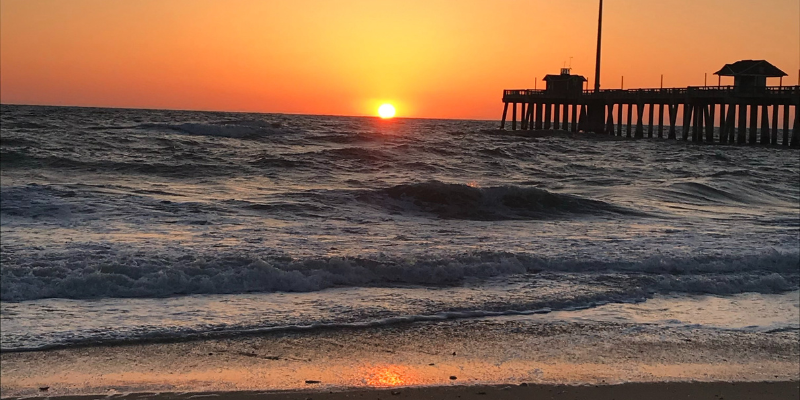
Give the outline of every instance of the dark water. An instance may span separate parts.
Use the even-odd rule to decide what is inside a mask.
[[[497,122],[445,120],[379,120],[375,118],[13,106],[2,108],[1,200],[2,348],[8,350],[61,344],[322,326],[385,324],[401,321],[537,312],[643,300],[658,294],[731,296],[746,292],[767,294],[797,291],[800,278],[800,152],[768,147],[713,146],[657,140],[619,141],[553,135],[533,138],[488,132]]]

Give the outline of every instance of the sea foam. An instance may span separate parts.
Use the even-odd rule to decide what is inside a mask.
[[[594,279],[631,290],[633,295],[662,292],[729,294],[745,292],[776,293],[797,288],[800,277],[800,262],[798,254],[773,252],[760,255],[729,257],[666,258],[656,257],[638,261],[587,261],[558,258],[546,258],[508,253],[483,252],[443,257],[419,258],[354,258],[266,259],[240,254],[177,256],[170,257],[168,252],[142,253],[96,252],[90,257],[81,251],[49,255],[45,258],[4,259],[0,296],[3,301],[18,301],[52,297],[76,299],[130,297],[158,297],[192,294],[267,292],[309,292],[334,287],[392,287],[398,285],[459,285],[470,279],[485,279],[500,276],[543,273],[591,273]]]

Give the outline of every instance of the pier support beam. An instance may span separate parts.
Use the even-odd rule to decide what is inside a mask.
[[[569,104],[563,104],[562,107],[562,130],[567,131],[569,130]]]
[[[705,116],[705,122],[706,143],[714,143],[714,126],[716,110],[716,103],[711,103],[706,107]]]
[[[724,103],[720,103],[719,124],[719,133],[720,131],[719,143],[723,144],[727,143],[726,118],[726,104]]]
[[[747,112],[748,106],[746,103],[740,103],[738,107],[738,125],[737,140],[737,144],[741,145],[746,143],[747,116]]]
[[[664,120],[664,105],[662,102],[659,106],[658,110],[659,118],[658,135],[656,136],[660,139],[663,138]]]
[[[778,141],[779,119],[779,105],[775,103],[772,107],[772,125],[771,138],[770,140],[772,145],[778,145]]]
[[[632,126],[633,112],[633,105],[634,104],[631,103],[627,104],[627,126],[626,137],[631,139],[632,135],[632,130],[633,124]]]
[[[757,144],[758,119],[758,108],[759,108],[757,104],[750,104],[750,127],[748,139],[748,144]]]
[[[737,103],[730,103],[729,108],[728,117],[726,121],[727,134],[728,144],[734,144],[736,143],[737,109]]]
[[[702,141],[703,112],[702,107],[698,104],[692,106],[693,108],[693,120],[692,141],[696,143],[701,143]]]
[[[800,147],[800,104],[795,104],[795,113],[794,124],[791,142],[791,147]]]
[[[554,104],[553,111],[553,121],[554,119],[553,128],[555,130],[559,130],[560,128],[560,118],[561,104],[556,103],[558,104]]]
[[[783,123],[783,139],[782,144],[785,146],[789,146],[790,142],[790,135],[789,137],[790,129],[790,105],[788,104],[784,104]]]
[[[533,122],[534,124],[533,116],[534,104],[532,103],[528,103],[527,108],[526,117],[527,121],[526,128],[528,130],[532,130],[533,128]]]
[[[517,103],[512,103],[512,130],[515,131],[516,131],[517,127]]]
[[[676,140],[676,128],[678,108],[678,104],[669,104],[669,114],[670,126],[668,135],[668,139]]]
[[[602,133],[604,129],[606,103],[601,100],[596,100],[586,105],[586,118],[585,131],[589,131],[595,133]]]
[[[683,123],[682,140],[688,141],[692,115],[693,109],[692,104],[684,104]]]
[[[648,106],[649,110],[648,119],[648,138],[653,138],[654,134],[654,110],[655,104],[651,102]]]
[[[736,118],[737,114],[737,103],[731,103],[728,107],[728,115],[726,119],[727,143],[730,144],[736,144],[736,128],[737,122]]]
[[[524,125],[521,130],[527,130],[531,129],[532,119],[532,104],[530,103],[524,103],[523,106],[524,111],[523,116]]]
[[[606,126],[604,132],[606,134],[613,135],[614,133],[614,117],[613,119],[614,104],[612,103],[607,105],[606,120]]]
[[[529,107],[529,121],[528,128],[529,130],[533,130],[535,128],[534,124],[535,124],[534,114],[535,110],[535,103],[530,103],[528,109]]]
[[[644,123],[643,124],[644,109],[645,105],[642,103],[636,103],[637,115],[637,123],[636,127],[635,136],[638,139],[644,137],[644,127],[643,129]]]
[[[580,130],[584,132],[589,132],[594,130],[591,127],[591,121],[589,116],[591,108],[596,107],[600,107],[600,104],[594,105],[586,104],[581,104],[579,127],[579,131]]]
[[[504,130],[507,115],[508,107],[509,103],[505,102],[501,121],[500,129],[503,130]]]
[[[544,104],[544,129],[548,131],[551,127],[552,118],[551,120],[552,109],[552,104],[547,103],[549,104]]]
[[[577,104],[573,104],[572,107],[572,120],[571,131],[574,133],[578,132],[579,128],[578,119],[578,115],[579,105]]]
[[[536,106],[536,120],[535,129],[538,130],[543,130],[544,108],[542,103],[537,103]]]
[[[623,114],[623,110],[624,104],[620,103],[619,105],[618,103],[617,118],[617,136],[621,136],[623,135],[622,128],[624,123]]]
[[[765,145],[770,144],[770,136],[771,138],[770,130],[769,107],[766,103],[761,106],[761,121],[760,144]]]

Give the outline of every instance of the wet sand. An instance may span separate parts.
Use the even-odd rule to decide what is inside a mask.
[[[0,387],[3,397],[51,397],[145,393],[163,393],[156,398],[188,398],[167,393],[213,393],[216,398],[316,399],[371,398],[467,399],[472,398],[653,398],[705,398],[796,399],[800,368],[799,331],[770,332],[714,331],[699,329],[669,329],[610,323],[571,323],[541,324],[533,317],[418,323],[382,328],[297,332],[181,342],[79,347],[44,351],[1,354]]]
[[[207,397],[219,400],[326,400],[361,399],[366,400],[397,399],[440,400],[459,399],[463,400],[476,399],[543,399],[574,400],[585,399],[608,400],[636,399],[669,400],[682,398],[724,400],[751,399],[770,400],[797,399],[800,394],[800,382],[792,382],[700,383],[677,382],[665,383],[635,383],[615,385],[589,385],[575,386],[563,385],[477,386],[406,388],[321,392],[305,391],[276,393],[256,392],[164,393],[160,394],[148,393],[133,394],[125,396],[125,400],[185,400]],[[53,399],[68,400],[112,399],[118,396],[97,395],[93,396],[53,397]]]

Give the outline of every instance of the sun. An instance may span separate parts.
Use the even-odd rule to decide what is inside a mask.
[[[392,118],[395,116],[396,111],[394,106],[390,104],[386,103],[388,104],[382,104],[378,109],[378,114],[381,118],[385,119]]]

